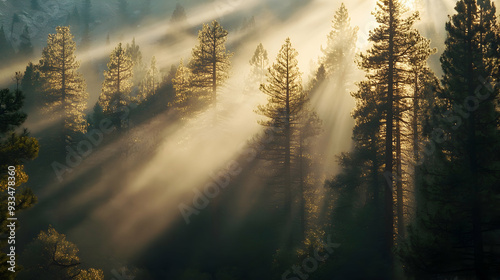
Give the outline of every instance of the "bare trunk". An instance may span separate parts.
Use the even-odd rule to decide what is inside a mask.
[[[402,174],[402,165],[401,136],[400,109],[398,104],[396,108],[397,115],[396,124],[396,168],[397,172],[396,179],[396,185],[397,207],[397,222],[398,238],[398,242],[404,240],[405,236],[404,211],[404,200]]]
[[[389,41],[388,76],[386,125],[385,162],[385,174],[392,174],[393,170],[393,109],[394,87],[394,10],[393,1],[391,0],[389,2],[390,15],[389,30]],[[391,185],[387,184],[384,194],[385,216],[385,245],[386,249],[385,253],[389,266],[388,275],[392,280],[393,262],[392,252],[393,244],[393,195],[392,191],[393,187],[391,180]]]
[[[305,204],[306,203],[305,196],[304,180],[303,151],[303,135],[301,131],[300,135],[299,144],[299,156],[298,154],[299,162],[299,183],[300,205],[300,240],[304,240],[305,236],[306,225]]]

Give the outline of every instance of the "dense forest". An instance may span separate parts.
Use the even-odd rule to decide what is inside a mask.
[[[492,0],[359,0],[350,2],[315,0],[238,1],[96,0],[5,0],[0,3],[0,279],[90,280],[175,279],[183,280],[318,279],[500,279],[500,16]]]

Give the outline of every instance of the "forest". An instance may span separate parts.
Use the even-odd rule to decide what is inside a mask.
[[[289,280],[358,279],[391,280],[500,280],[500,15],[497,0],[269,0],[139,0],[2,0],[0,10],[0,279],[39,280],[253,280],[278,279]]]

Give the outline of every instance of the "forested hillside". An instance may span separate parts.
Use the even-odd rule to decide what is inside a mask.
[[[225,0],[208,1],[112,0],[5,0],[0,2],[0,258],[0,279],[205,279],[209,280],[268,279],[499,279],[500,273],[500,17],[494,0],[358,0],[349,2],[316,0],[299,1]]]

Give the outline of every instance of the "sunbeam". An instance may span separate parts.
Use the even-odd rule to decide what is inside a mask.
[[[499,220],[492,198],[498,197],[495,154],[499,144],[496,105],[498,94],[498,61],[500,30],[490,1],[468,0],[355,0],[348,2],[324,0],[191,0],[181,1],[81,0],[0,0],[0,121],[0,185],[6,192],[0,198],[3,219],[16,225],[0,231],[3,236],[15,236],[15,247],[2,247],[0,255],[12,269],[18,269],[17,279],[210,279],[377,279],[432,278],[489,279],[497,271],[494,221]],[[0,279],[10,279],[9,270],[1,266]]]

